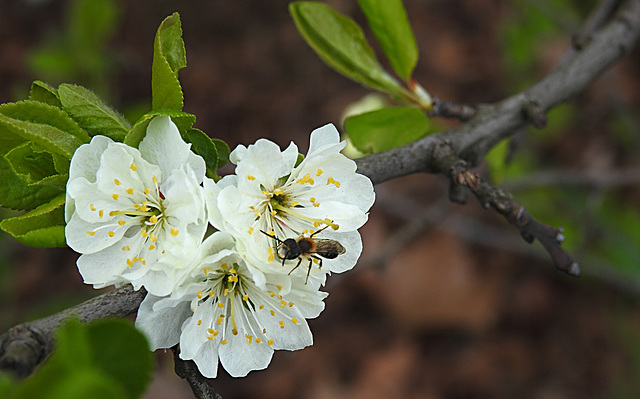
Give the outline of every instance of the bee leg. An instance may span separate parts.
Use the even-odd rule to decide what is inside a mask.
[[[295,270],[299,267],[302,261],[302,257],[298,258],[298,261],[295,267],[292,269],[291,270],[288,274],[289,275]]]
[[[312,238],[316,235],[323,231],[329,227],[329,225],[326,225],[326,226],[310,235],[310,238]]]
[[[309,264],[307,273],[305,281],[305,284],[307,284],[311,269],[312,268],[313,260],[311,257],[309,260]]]

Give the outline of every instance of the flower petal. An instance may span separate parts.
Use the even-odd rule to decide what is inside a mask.
[[[184,321],[192,315],[187,302],[183,302],[174,307],[167,307],[157,310],[154,309],[154,305],[163,298],[148,294],[139,306],[135,323],[136,327],[142,331],[148,339],[152,350],[163,348],[169,348],[175,345],[179,342],[181,331],[181,327]]]
[[[200,183],[204,177],[205,171],[205,163],[203,159],[195,154],[191,150],[191,145],[184,142],[181,137],[177,127],[171,120],[170,116],[161,115],[153,118],[150,122],[147,128],[147,133],[145,137],[139,145],[139,149],[144,159],[153,164],[160,166],[164,174],[169,175],[174,169],[182,169],[185,165],[189,165],[196,175]]]

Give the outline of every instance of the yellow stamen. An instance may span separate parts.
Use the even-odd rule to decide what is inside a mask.
[[[173,236],[177,236],[179,234],[179,230],[175,229],[172,228],[170,231]]]
[[[340,182],[339,182],[335,180],[331,177],[329,177],[327,181],[327,185],[332,184],[334,184],[338,189],[340,186]]]
[[[118,200],[119,196],[118,194],[112,194],[112,198],[115,200]]]
[[[133,171],[137,171],[137,167],[136,165],[132,163],[130,166],[130,169]]]
[[[97,233],[95,231],[93,232],[88,231],[87,234],[87,235],[92,236],[93,236]]]
[[[106,233],[110,236],[108,237],[114,237],[115,233],[112,231],[108,231],[108,233]]]
[[[314,184],[314,180],[310,177],[310,174],[306,174],[301,178],[296,181],[296,183],[301,184],[303,184],[308,183],[312,185]]]
[[[118,179],[114,179],[114,182],[116,185],[120,185],[121,183]]]
[[[132,188],[127,189],[126,191],[129,195],[133,195],[134,193],[134,189]]]

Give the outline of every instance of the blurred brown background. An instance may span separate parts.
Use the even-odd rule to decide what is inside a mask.
[[[538,245],[528,246],[500,217],[471,200],[467,206],[451,205],[446,199],[448,182],[438,176],[414,175],[379,185],[369,222],[362,230],[365,251],[354,271],[329,278],[325,312],[310,323],[316,344],[298,352],[276,352],[269,368],[235,380],[224,373],[212,383],[224,398],[596,398],[640,398],[640,318],[636,285],[589,275],[577,280],[558,273]],[[185,111],[197,115],[196,127],[228,142],[231,147],[265,137],[285,146],[293,139],[304,153],[310,130],[329,122],[339,124],[343,108],[369,92],[340,76],[321,63],[298,34],[287,12],[287,1],[161,0],[120,1],[113,35],[105,45],[108,63],[98,68],[105,98],[129,116],[139,115],[150,103],[150,74],[153,40],[158,24],[173,11],[180,11],[189,66],[179,74],[185,95]],[[422,56],[414,76],[431,92],[442,99],[472,104],[496,101],[522,88],[526,82],[513,77],[523,71],[509,65],[503,27],[531,4],[556,4],[552,1],[471,0],[467,1],[405,0]],[[633,117],[640,97],[637,50],[576,99],[581,121],[548,143],[525,149],[549,164],[595,171],[637,164],[638,146],[624,148],[606,133],[611,106],[629,109]],[[76,255],[69,250],[28,249],[5,236],[0,236],[0,329],[62,309],[99,293],[83,284],[74,264]],[[48,80],[32,67],[34,50],[56,41],[68,20],[69,1],[0,1],[0,102],[24,98],[33,79]],[[543,76],[563,54],[577,21],[551,11],[548,19],[567,34],[550,38],[539,48],[523,40],[521,50],[534,54],[535,63],[526,65],[527,79]],[[170,354],[159,353],[156,375],[146,398],[192,398],[188,384],[175,376]],[[331,0],[327,3],[364,24],[355,0]],[[88,75],[80,73],[63,80],[83,84]],[[637,185],[623,188],[630,199],[638,199]]]

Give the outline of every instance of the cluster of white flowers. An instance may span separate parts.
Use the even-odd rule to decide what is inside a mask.
[[[345,144],[332,124],[312,131],[308,155],[303,158],[293,143],[282,152],[275,143],[262,139],[249,146],[239,146],[229,155],[237,172],[216,182],[206,177],[204,160],[192,152],[169,117],[160,115],[152,120],[138,149],[98,136],[79,148],[72,158],[67,189],[66,214],[66,237],[68,245],[81,254],[77,264],[85,282],[97,288],[131,283],[136,290],[143,286],[148,293],[138,312],[136,324],[149,338],[153,350],[180,344],[180,358],[195,361],[203,376],[216,378],[219,361],[231,376],[245,376],[249,371],[267,368],[275,349],[297,350],[312,344],[312,335],[306,319],[317,317],[324,307],[325,292],[319,291],[329,273],[351,270],[360,255],[362,246],[358,229],[366,222],[368,211],[374,201],[373,186],[369,179],[356,173],[356,164],[340,153]],[[208,228],[214,232],[205,238]]]

